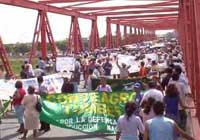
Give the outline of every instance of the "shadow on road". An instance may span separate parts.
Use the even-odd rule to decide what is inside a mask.
[[[1,140],[9,140],[16,137],[20,135],[19,133],[14,133],[10,135],[8,135],[6,136],[1,138]]]
[[[55,137],[47,138],[49,137],[45,138],[37,138],[40,140],[79,140],[83,139],[96,140],[96,138],[103,140],[113,140],[110,138],[105,138],[109,136],[114,136],[110,134],[107,135],[103,134],[102,135],[98,134],[91,134],[93,135],[89,134],[91,135],[83,135],[73,136],[59,137]]]

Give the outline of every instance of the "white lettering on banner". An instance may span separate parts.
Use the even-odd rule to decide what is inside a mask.
[[[74,71],[75,63],[75,58],[71,57],[57,57],[56,60],[56,70],[59,71],[64,71],[64,70],[69,72],[70,71]]]
[[[115,132],[114,131],[116,130],[116,126],[108,125],[107,126],[107,130]]]

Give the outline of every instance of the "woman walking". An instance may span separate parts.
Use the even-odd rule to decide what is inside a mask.
[[[17,117],[18,121],[20,125],[20,127],[17,131],[17,132],[22,133],[24,132],[24,127],[23,118],[24,112],[24,108],[22,104],[22,101],[26,93],[24,89],[23,90],[23,85],[21,81],[17,81],[15,84],[16,91],[14,93],[12,102],[13,108],[14,106],[15,113]]]
[[[144,127],[141,120],[139,116],[134,115],[134,113],[136,109],[137,108],[135,103],[133,102],[127,102],[125,106],[125,115],[120,116],[118,120],[117,129],[116,140],[139,140],[138,131],[139,130],[143,135],[144,131]]]
[[[29,86],[28,91],[28,93],[24,98],[22,102],[22,105],[23,103],[25,109],[24,114],[24,127],[25,129],[23,137],[22,137],[19,139],[25,140],[28,132],[28,130],[33,130],[33,137],[35,138],[37,133],[37,129],[39,129],[40,120],[39,119],[39,113],[36,109],[36,104],[41,101],[40,96],[36,95],[35,92],[35,88],[33,86]]]

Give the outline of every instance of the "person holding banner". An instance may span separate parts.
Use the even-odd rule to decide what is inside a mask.
[[[139,140],[138,131],[139,130],[143,135],[144,131],[144,127],[142,122],[139,116],[136,116],[134,113],[136,109],[137,108],[135,103],[131,101],[132,102],[127,102],[125,105],[125,114],[119,117],[117,125],[117,129],[116,140]]]
[[[123,62],[121,67],[119,64],[118,60],[117,58],[117,63],[116,63],[120,71],[120,79],[127,79],[129,76],[129,72],[128,69],[132,66],[128,65],[130,66],[126,66],[125,62],[124,64]]]
[[[26,93],[24,89],[23,90],[23,85],[21,81],[17,81],[15,84],[16,91],[15,91],[12,100],[13,98],[12,102],[13,108],[14,106],[15,113],[17,117],[18,121],[20,125],[20,127],[17,131],[17,132],[22,133],[24,132],[24,125],[23,118],[24,112],[24,108],[22,104],[22,101]]]
[[[98,93],[107,92],[112,92],[112,89],[110,85],[106,84],[106,79],[103,77],[101,77],[100,84],[97,88],[96,91],[100,92]]]
[[[74,86],[71,82],[70,79],[69,79],[66,77],[63,78],[64,82],[62,86],[61,91],[63,93],[73,93],[74,91]]]
[[[48,95],[48,88],[46,84],[44,83],[43,76],[39,76],[38,78],[37,76],[38,85],[39,83],[38,94],[41,96]],[[45,122],[41,121],[40,123],[41,125],[41,129],[40,127],[39,131],[43,131],[46,132],[50,130],[50,124],[49,124]]]

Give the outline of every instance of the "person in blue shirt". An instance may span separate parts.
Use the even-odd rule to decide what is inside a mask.
[[[176,133],[180,135],[184,138],[188,140],[196,140],[190,136],[179,127],[176,122],[171,119],[164,116],[164,103],[157,100],[153,106],[153,110],[156,116],[153,118],[147,121],[146,121],[145,125],[144,140],[174,140],[174,134]]]
[[[186,109],[184,108],[190,108],[186,106],[185,106],[183,102],[179,96],[179,93],[177,88],[175,84],[169,84],[167,87],[166,92],[166,96],[164,97],[165,111],[166,116],[172,119],[178,123],[179,123],[180,119],[179,112],[179,104],[182,108]]]

